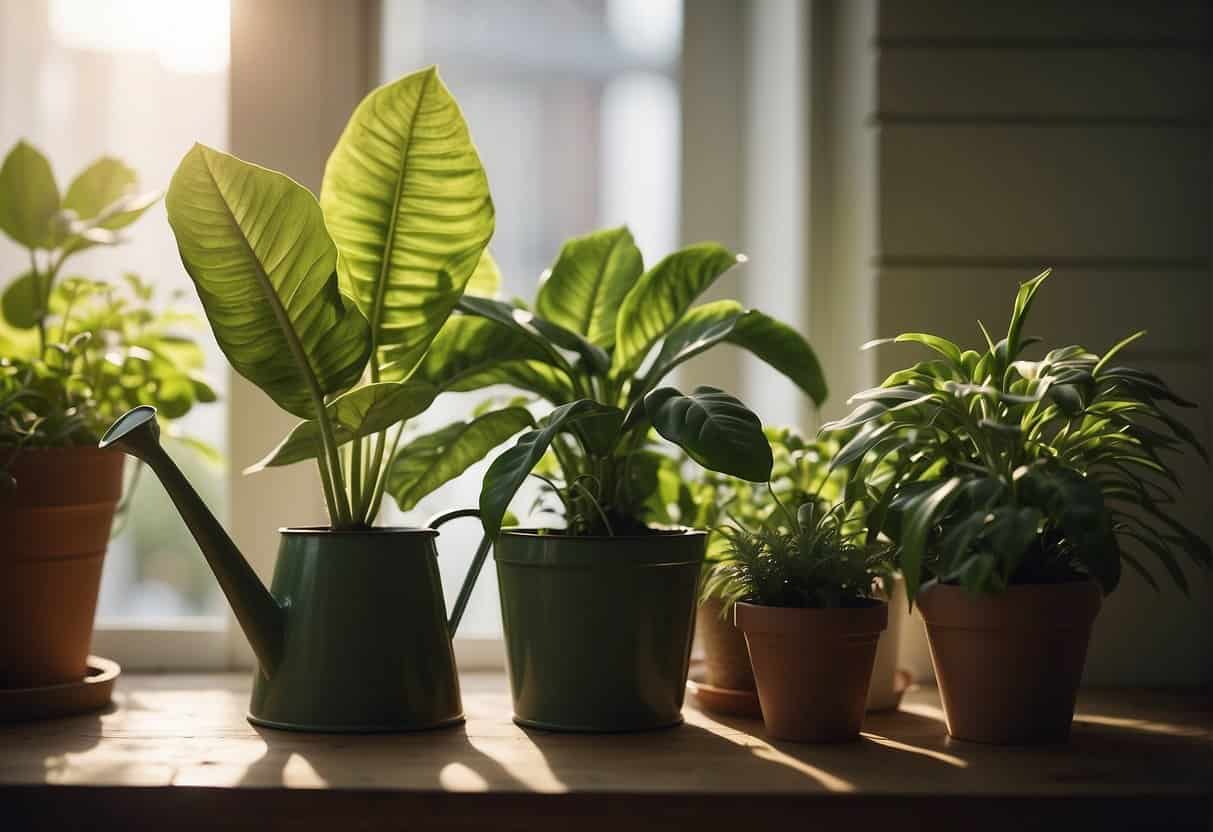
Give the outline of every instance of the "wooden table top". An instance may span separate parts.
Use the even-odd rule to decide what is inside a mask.
[[[215,820],[209,810],[233,809],[224,821],[266,828],[265,811],[293,821],[297,828],[380,828],[371,820],[389,818],[407,828],[475,828],[491,820],[495,828],[536,828],[546,819],[553,828],[579,828],[656,825],[678,829],[702,816],[714,821],[774,819],[816,810],[822,818],[845,818],[862,809],[873,822],[886,813],[904,830],[934,814],[930,829],[949,828],[930,807],[954,806],[943,818],[976,822],[962,807],[985,807],[981,827],[1019,824],[1041,812],[1113,824],[1153,818],[1169,828],[1208,828],[1213,787],[1213,694],[1207,691],[1084,690],[1069,746],[1041,748],[995,748],[950,740],[945,733],[937,693],[932,687],[911,689],[899,711],[869,715],[861,741],[832,747],[766,741],[760,721],[711,717],[687,705],[685,726],[652,733],[621,735],[561,735],[514,726],[506,681],[501,674],[464,674],[462,681],[467,722],[462,726],[414,734],[365,736],[302,734],[255,728],[244,720],[250,681],[246,673],[201,675],[124,675],[110,711],[96,715],[0,726],[0,830],[14,810],[27,826],[52,817],[65,824],[91,811],[125,828],[153,822],[182,827]]]

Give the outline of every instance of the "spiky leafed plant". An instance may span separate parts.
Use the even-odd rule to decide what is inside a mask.
[[[1024,351],[1040,339],[1023,337],[1024,324],[1038,290],[1051,272],[1046,271],[1019,287],[1005,338],[995,343],[981,324],[986,350],[964,350],[947,339],[923,333],[907,333],[890,340],[922,343],[938,356],[892,374],[882,385],[851,397],[858,405],[851,415],[823,427],[824,433],[861,428],[834,459],[835,466],[861,462],[852,473],[861,479],[872,466],[884,463],[893,472],[882,486],[885,494],[868,515],[869,532],[886,531],[897,542],[899,562],[911,600],[926,576],[960,584],[975,592],[999,592],[1011,584],[1065,581],[1089,575],[1107,592],[1117,588],[1123,560],[1157,589],[1159,585],[1139,555],[1151,553],[1186,593],[1188,584],[1176,552],[1185,552],[1197,565],[1207,568],[1212,560],[1208,543],[1169,514],[1180,487],[1169,456],[1189,447],[1208,462],[1206,449],[1166,406],[1193,407],[1155,374],[1120,363],[1120,351],[1145,334],[1138,331],[1099,356],[1079,345],[1052,349],[1040,360],[1025,360]]]
[[[877,580],[888,577],[891,571],[885,546],[871,545],[851,539],[843,530],[848,510],[840,503],[824,508],[814,499],[801,505],[794,515],[780,503],[778,512],[753,529],[740,525],[727,526],[722,529],[727,545],[725,558],[707,575],[703,595],[720,597],[726,614],[739,601],[768,606],[806,608],[836,608],[860,605],[873,596]]]

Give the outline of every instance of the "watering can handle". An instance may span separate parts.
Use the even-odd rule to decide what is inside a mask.
[[[486,535],[481,539],[452,609],[448,626],[450,634],[453,637],[464,613],[479,575],[492,545],[492,540]],[[480,517],[479,509],[468,508],[447,512],[434,517],[426,524],[430,528],[436,530],[448,521],[468,517]]]

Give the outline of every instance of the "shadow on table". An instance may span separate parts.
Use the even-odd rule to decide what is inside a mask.
[[[329,785],[353,789],[390,787],[394,789],[476,791],[486,788],[516,790],[523,785],[507,768],[491,756],[479,750],[469,738],[466,723],[410,733],[382,734],[331,734],[294,732],[253,726],[266,745],[265,753],[249,765],[240,780],[241,785],[270,787],[288,784],[286,768],[296,756],[314,773],[316,782],[304,785]],[[351,769],[350,753],[356,754],[358,765]],[[299,778],[292,778],[289,785],[299,785]]]
[[[892,771],[894,761],[900,777],[911,776],[928,782],[950,767],[963,767],[963,761],[929,749],[917,749],[905,743],[892,744],[883,738],[865,735],[852,742],[836,744],[803,744],[767,740],[760,720],[719,717],[706,722],[698,719],[661,731],[630,734],[563,734],[528,728],[523,731],[543,757],[556,778],[579,788],[612,787],[623,784],[643,790],[696,792],[756,787],[761,791],[805,791],[842,792],[869,787],[874,772]],[[924,717],[905,714],[902,721],[934,722]]]

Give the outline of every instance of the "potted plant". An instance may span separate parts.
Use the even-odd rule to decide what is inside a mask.
[[[454,378],[420,377],[415,371],[478,269],[493,271],[483,252],[494,228],[494,213],[485,174],[462,114],[433,66],[373,90],[356,108],[327,162],[319,200],[289,177],[198,144],[186,154],[174,174],[166,199],[169,222],[220,347],[233,367],[300,422],[251,470],[315,459],[330,519],[329,527],[284,529],[272,587],[266,589],[157,443],[154,417],[146,410],[133,411],[113,426],[104,441],[150,462],[187,521],[232,605],[258,659],[249,719],[259,724],[288,729],[343,731],[409,731],[463,720],[450,639],[488,546],[482,547],[448,623],[435,556],[436,526],[470,512],[450,512],[424,528],[374,528],[391,471],[400,463],[399,439],[405,421],[423,412]]]
[[[647,513],[663,456],[652,432],[682,448],[700,465],[754,481],[767,481],[773,460],[758,419],[736,398],[716,388],[700,387],[688,395],[659,384],[678,365],[717,344],[728,343],[753,351],[817,399],[825,394],[820,371],[809,345],[788,326],[728,299],[691,307],[697,297],[741,258],[716,244],[697,244],[672,254],[647,271],[627,228],[615,228],[571,240],[563,248],[531,306],[465,296],[419,369],[418,378],[448,378],[453,389],[470,390],[504,383],[555,407],[493,461],[484,480],[479,506],[487,535],[493,536],[516,721],[556,730],[615,731],[647,729],[679,723],[685,685],[696,590],[707,534],[701,530],[652,528]],[[493,451],[517,426],[497,432],[485,414],[413,441],[402,453],[417,451],[415,462],[393,470],[388,488],[406,506],[454,470]],[[509,502],[532,472],[543,480],[542,494],[564,518],[563,529],[501,529]]]
[[[808,440],[791,427],[765,429],[773,451],[774,464],[770,483],[761,486],[707,470],[692,473],[672,459],[660,472],[661,491],[653,502],[654,515],[667,522],[711,529],[696,621],[696,632],[704,658],[703,682],[692,689],[701,693],[698,704],[706,710],[724,708],[731,712],[758,714],[757,694],[744,635],[733,625],[731,612],[720,595],[722,583],[714,578],[727,567],[732,550],[722,528],[726,521],[735,526],[755,529],[782,513],[782,505],[799,505],[812,500],[823,510],[843,499],[849,467],[832,464],[841,446],[835,437]],[[895,707],[906,684],[900,679],[897,664],[901,615],[893,615],[879,641],[876,663],[868,695],[869,710]],[[851,477],[853,506],[851,532],[863,525],[857,503],[863,499],[876,500]],[[890,602],[904,593],[900,576],[893,574],[880,581],[880,596]],[[865,475],[864,482],[878,483],[889,473],[880,468]]]
[[[773,738],[805,742],[835,742],[856,739],[861,727],[880,633],[887,627],[888,604],[876,596],[877,581],[889,575],[886,546],[855,541],[846,531],[849,510],[843,502],[825,508],[815,499],[802,504],[794,516],[783,505],[754,531],[743,526],[726,526],[727,555],[708,580],[709,589],[735,617],[736,627],[745,633],[766,729]]]
[[[153,287],[131,274],[114,284],[63,274],[73,255],[96,246],[114,246],[123,241],[120,233],[159,198],[138,192],[136,173],[117,159],[105,157],[90,164],[61,194],[47,158],[26,142],[18,142],[0,165],[0,230],[28,252],[30,268],[5,285],[0,304],[0,524],[9,538],[0,558],[0,688],[29,688],[83,681],[104,556],[123,489],[123,455],[95,448],[98,437],[110,421],[138,400],[154,403],[170,418],[182,417],[195,403],[213,401],[216,395],[200,374],[203,353],[188,335],[193,317],[157,303]]]
[[[1178,555],[1185,552],[1199,568],[1210,566],[1210,546],[1168,513],[1179,486],[1168,455],[1190,447],[1207,460],[1206,450],[1166,406],[1191,406],[1154,374],[1123,364],[1118,355],[1144,333],[1133,334],[1099,356],[1078,345],[1052,349],[1037,361],[1023,356],[1036,339],[1023,337],[1024,323],[1048,271],[1019,287],[1005,338],[995,343],[982,326],[987,348],[967,351],[939,336],[911,332],[893,340],[915,342],[932,349],[937,356],[891,375],[882,385],[854,396],[858,408],[824,430],[861,428],[840,455],[889,462],[895,472],[884,485],[886,496],[868,515],[869,526],[884,530],[897,542],[897,557],[911,602],[917,602],[923,615],[951,736],[992,743],[1063,741],[1068,735],[1091,627],[1104,595],[1116,589],[1124,562],[1158,588],[1142,555],[1153,556],[1184,591],[1188,586]]]

